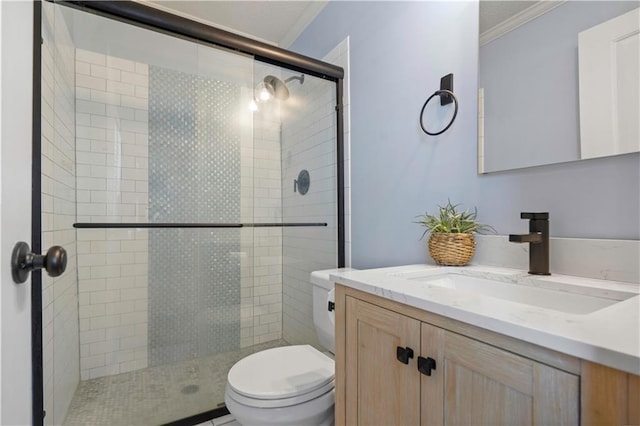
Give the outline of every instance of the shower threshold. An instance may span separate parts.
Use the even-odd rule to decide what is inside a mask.
[[[216,355],[179,362],[174,364],[147,368],[111,376],[107,376],[79,382],[63,425],[70,426],[160,425],[183,419],[218,408],[218,404],[223,402],[228,370],[238,361],[252,353],[266,349],[289,345],[284,339],[268,342]]]

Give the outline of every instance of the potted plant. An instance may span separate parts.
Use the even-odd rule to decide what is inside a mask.
[[[419,217],[418,223],[426,228],[421,238],[429,234],[428,246],[430,255],[438,265],[455,266],[464,266],[470,261],[474,254],[476,245],[474,233],[482,233],[486,231],[496,232],[490,225],[480,224],[477,220],[477,208],[472,212],[466,210],[461,212],[457,211],[459,204],[453,205],[449,199],[445,206],[439,206],[439,215],[432,215],[427,212]]]

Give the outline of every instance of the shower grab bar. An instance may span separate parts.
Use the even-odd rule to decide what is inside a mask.
[[[72,227],[79,229],[123,228],[241,228],[245,227],[249,228],[268,227],[326,227],[328,223],[74,223]]]

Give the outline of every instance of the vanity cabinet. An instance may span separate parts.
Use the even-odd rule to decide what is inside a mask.
[[[352,294],[344,297],[344,352],[337,346],[336,363],[345,362],[344,403],[336,401],[336,424],[359,425],[402,425],[489,424],[493,425],[562,424],[578,424],[579,380],[577,376],[417,319],[362,299],[371,296]],[[341,397],[337,382],[337,400]],[[344,408],[344,417],[340,412]]]
[[[336,284],[335,425],[442,425],[455,424],[478,425],[559,425],[632,425],[640,424],[640,376],[624,372],[513,338],[384,298]]]
[[[448,424],[469,425],[528,425],[532,424],[547,425],[577,425],[579,413],[579,377],[563,371],[458,334],[422,322],[421,353],[436,360],[436,369],[431,371],[431,376],[421,374],[421,424],[428,425]]]

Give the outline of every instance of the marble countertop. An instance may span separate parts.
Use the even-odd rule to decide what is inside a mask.
[[[640,375],[640,284],[601,280],[560,275],[545,277],[528,275],[526,271],[485,266],[445,267],[426,265],[409,265],[398,267],[348,271],[330,274],[331,280],[346,286],[382,297],[557,351],[634,374]],[[426,281],[416,280],[416,275],[421,277],[452,273],[514,284],[618,300],[610,305],[584,314],[569,313],[511,301],[486,295],[430,285]]]

